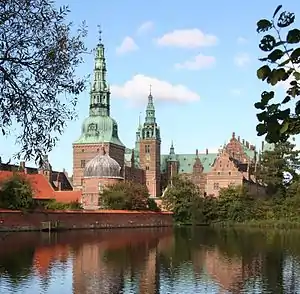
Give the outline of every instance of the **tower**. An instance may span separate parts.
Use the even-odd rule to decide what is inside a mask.
[[[167,170],[168,174],[167,175],[168,181],[171,181],[173,177],[177,175],[178,173],[178,161],[176,157],[174,146],[172,141],[169,154],[167,161]]]
[[[140,164],[141,168],[145,170],[146,183],[149,193],[153,197],[159,197],[161,194],[161,180],[160,167],[161,149],[161,145],[160,130],[156,122],[155,112],[155,108],[153,102],[153,98],[150,86],[150,92],[148,98],[148,104],[147,104],[145,121],[140,131]]]
[[[83,178],[83,174],[86,163],[94,158],[100,151],[102,147],[109,156],[118,162],[123,170],[124,164],[124,157],[125,147],[119,138],[118,133],[118,124],[110,115],[110,91],[109,86],[106,80],[106,71],[105,48],[102,42],[100,30],[99,42],[96,47],[95,54],[94,64],[93,79],[90,91],[89,115],[82,124],[81,135],[73,144],[73,185],[75,190],[82,189]]]

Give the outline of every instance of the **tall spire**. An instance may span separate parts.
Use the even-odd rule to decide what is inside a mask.
[[[94,77],[90,94],[90,115],[93,116],[97,115],[108,116],[110,115],[110,93],[108,84],[106,80],[106,74],[107,70],[106,69],[105,50],[104,46],[102,42],[102,31],[100,26],[98,26],[99,32],[99,36],[98,43],[96,47],[96,50],[94,62]]]
[[[152,89],[152,85],[150,85],[149,88],[148,102],[146,110],[146,115],[145,122],[149,124],[154,124],[156,123],[155,112],[155,108],[153,102]]]
[[[171,142],[170,152],[168,153],[171,155],[175,154],[174,146],[173,143],[173,139]]]
[[[141,131],[142,136],[142,139],[153,139],[160,140],[160,131],[158,126],[157,126],[155,114],[155,109],[153,101],[152,91],[152,87],[150,84],[149,88],[148,103],[146,109],[146,113],[145,122]]]

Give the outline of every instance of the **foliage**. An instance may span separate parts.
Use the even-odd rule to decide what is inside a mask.
[[[288,141],[284,142],[279,142],[275,144],[273,150],[264,151],[260,159],[260,163],[257,168],[256,177],[260,182],[267,185],[267,194],[274,195],[280,192],[280,195],[284,195],[287,187],[291,185],[299,180],[299,176],[296,171],[296,168],[299,168],[300,163],[298,150],[294,150],[296,145]],[[285,173],[292,175],[292,180],[288,181],[285,178]]]
[[[190,181],[179,176],[175,176],[172,181],[172,186],[168,187],[162,199],[162,203],[164,207],[174,213],[174,217],[177,222],[190,223],[197,223],[203,221],[202,208],[203,203],[203,199],[200,195],[200,192],[197,186]]]
[[[160,211],[160,209],[157,204],[153,198],[148,198],[148,201],[147,206],[150,211],[156,211],[156,212]]]
[[[22,209],[28,209],[32,208],[34,204],[33,197],[33,190],[30,182],[23,175],[17,174],[13,174],[13,176],[5,180],[0,183],[0,207],[8,209],[13,209],[17,210]]]
[[[45,205],[44,206],[45,209],[52,210],[79,210],[83,209],[81,204],[77,201],[74,201],[70,203],[65,203],[59,202],[54,199],[53,200],[47,201]]]
[[[268,55],[259,60],[266,63],[257,70],[257,76],[260,80],[265,81],[272,86],[284,83],[287,87],[285,97],[280,101],[274,102],[275,96],[275,91],[264,91],[261,95],[261,101],[255,103],[255,107],[263,111],[256,115],[260,123],[255,127],[259,136],[266,135],[266,140],[271,143],[273,142],[286,141],[291,135],[300,133],[300,103],[298,99],[300,94],[300,74],[299,70],[300,58],[300,48],[298,45],[300,42],[300,30],[296,28],[290,29],[284,37],[281,33],[295,22],[295,14],[286,11],[282,11],[282,5],[279,5],[276,9],[271,20],[262,19],[257,22],[257,33],[266,33],[260,41],[259,48]],[[288,107],[287,102],[292,102],[293,107]],[[271,34],[270,30],[273,30],[273,34]]]
[[[100,205],[104,208],[117,210],[121,209],[122,210],[147,210],[149,201],[149,194],[146,186],[134,182],[128,181],[122,181],[110,186],[106,188],[100,196]]]
[[[7,135],[17,124],[21,128],[16,140],[22,147],[17,157],[22,157],[26,160],[32,159],[34,155],[40,160],[42,155],[48,153],[53,147],[57,140],[57,135],[62,133],[68,120],[72,120],[75,115],[75,108],[78,94],[85,89],[85,78],[77,78],[74,71],[82,61],[82,55],[86,50],[83,40],[86,35],[86,29],[84,24],[73,35],[71,24],[65,22],[69,11],[68,7],[62,7],[57,11],[54,0],[8,0],[0,2],[0,33],[1,37],[0,48],[0,77],[1,81],[0,94],[0,128],[3,135]]]

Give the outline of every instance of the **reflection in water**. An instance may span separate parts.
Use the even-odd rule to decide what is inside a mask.
[[[165,228],[161,229],[133,229],[66,232],[54,234],[40,233],[13,233],[0,236],[0,293],[47,293],[52,294],[63,293],[85,294],[100,293],[104,294],[131,293],[151,294],[159,293],[300,293],[300,232],[225,230],[215,230],[207,228],[186,228],[174,229]]]

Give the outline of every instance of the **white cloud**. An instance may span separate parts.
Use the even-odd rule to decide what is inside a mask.
[[[243,92],[242,89],[236,88],[234,89],[233,89],[230,91],[232,95],[236,96],[240,96],[242,93]]]
[[[154,28],[154,23],[151,21],[147,21],[143,23],[142,23],[137,30],[137,34],[139,35],[144,34],[150,31]]]
[[[157,44],[161,46],[169,46],[187,48],[192,48],[212,46],[217,44],[218,40],[219,39],[215,36],[210,34],[206,34],[201,31],[201,30],[195,28],[193,29],[189,29],[175,30],[164,35],[156,40]]]
[[[237,43],[240,44],[244,44],[248,43],[248,40],[247,39],[243,37],[239,37],[237,40]]]
[[[192,59],[184,62],[175,64],[175,68],[179,69],[198,70],[212,67],[216,62],[216,60],[214,56],[206,56],[202,54],[199,54]]]
[[[234,61],[235,65],[239,67],[243,67],[249,64],[250,62],[250,57],[248,53],[239,53],[236,57],[235,55]]]
[[[146,100],[149,94],[149,86],[152,85],[152,91],[154,99],[158,100],[178,102],[191,102],[199,100],[200,96],[195,92],[189,89],[185,86],[181,84],[172,84],[169,82],[157,79],[158,78],[146,76],[141,74],[137,74],[129,80],[122,85],[112,85],[111,88],[112,95],[121,98],[125,98],[134,102],[142,102]]]
[[[119,47],[117,47],[116,52],[118,54],[123,54],[134,51],[138,50],[139,48],[133,39],[133,38],[126,36]]]

